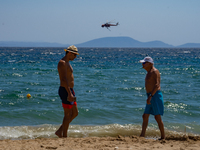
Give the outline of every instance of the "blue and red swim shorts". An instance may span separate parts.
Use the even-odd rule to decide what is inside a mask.
[[[65,88],[65,87],[60,86],[58,92],[59,95],[61,100],[62,100],[62,104],[63,108],[71,109],[73,106],[74,105],[78,106],[77,105],[77,103],[75,102],[70,102],[67,100],[68,96],[68,94]],[[75,92],[74,92],[73,88],[70,88],[71,92],[72,92],[73,96],[75,96]]]

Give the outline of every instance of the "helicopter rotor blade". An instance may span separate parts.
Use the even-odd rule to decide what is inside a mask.
[[[115,23],[115,19],[113,20],[106,23]]]

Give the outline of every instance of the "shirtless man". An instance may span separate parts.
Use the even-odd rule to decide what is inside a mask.
[[[160,129],[161,137],[161,139],[165,139],[164,125],[161,118],[161,114],[162,116],[164,112],[164,107],[163,98],[162,94],[160,90],[160,74],[158,70],[153,66],[154,63],[152,58],[150,57],[146,57],[142,60],[139,61],[142,63],[143,67],[147,72],[145,80],[145,86],[147,94],[147,102],[146,107],[144,112],[143,117],[142,131],[140,136],[145,138],[145,134],[148,123],[148,121],[150,114],[154,115],[156,121],[157,121],[159,129]]]
[[[55,133],[59,138],[66,137],[67,137],[67,133],[69,125],[69,124],[78,114],[78,110],[76,100],[75,93],[73,89],[74,85],[74,82],[73,69],[69,62],[69,61],[73,61],[76,57],[76,55],[80,55],[78,53],[78,49],[73,45],[71,46],[69,46],[66,50],[65,48],[66,54],[59,62],[57,67],[59,74],[60,82],[60,86],[58,92],[59,95],[62,101],[62,105],[64,110],[64,116],[62,125],[60,127]]]

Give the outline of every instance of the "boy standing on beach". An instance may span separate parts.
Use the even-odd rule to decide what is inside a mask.
[[[161,137],[161,139],[165,139],[164,125],[161,118],[161,114],[162,116],[164,112],[164,107],[163,98],[162,94],[160,90],[160,74],[158,70],[153,66],[154,63],[152,58],[150,57],[146,57],[142,60],[140,60],[140,63],[142,63],[143,67],[147,72],[145,80],[145,86],[147,94],[147,102],[146,107],[144,113],[142,117],[143,117],[142,131],[140,136],[145,138],[145,134],[148,123],[148,121],[150,114],[154,115],[156,121],[157,121],[159,129],[160,129]]]
[[[69,61],[73,61],[76,57],[76,55],[80,55],[78,53],[78,49],[77,49],[74,45],[70,46],[66,49],[65,48],[66,54],[59,62],[57,67],[59,74],[60,82],[60,86],[58,92],[59,95],[61,100],[62,100],[62,104],[64,111],[64,116],[62,125],[60,127],[55,133],[59,138],[66,137],[67,137],[67,133],[69,125],[69,124],[78,114],[78,110],[76,100],[75,93],[73,89],[74,85],[74,82],[73,69],[69,62]]]

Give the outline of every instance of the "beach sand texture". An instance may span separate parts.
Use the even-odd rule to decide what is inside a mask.
[[[74,138],[44,138],[40,139],[16,140],[1,140],[0,143],[0,150],[132,150],[161,150],[159,149],[166,150],[199,150],[200,148],[200,137],[198,136],[169,136],[164,140],[146,139],[141,137],[135,136],[124,137],[119,135],[120,136],[114,137],[96,137]]]

